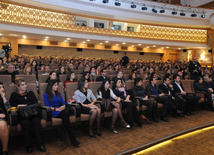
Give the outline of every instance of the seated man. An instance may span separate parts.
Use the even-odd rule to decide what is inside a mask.
[[[50,71],[50,67],[49,66],[45,66],[44,71],[45,72],[41,75],[49,75]]]
[[[125,80],[123,76],[123,72],[121,71],[117,71],[115,78],[114,76],[112,80],[113,81],[117,80],[115,79],[117,78],[121,79],[124,86],[125,88]]]
[[[11,63],[9,63],[7,67],[7,70],[6,70],[2,72],[1,73],[1,74],[6,75],[11,75],[12,83],[15,83],[15,75],[18,75],[19,73],[19,72],[15,70],[15,66]]]
[[[165,94],[160,90],[156,84],[156,79],[154,77],[150,77],[149,81],[150,83],[146,88],[149,95],[155,95],[155,100],[159,103],[163,104],[164,105],[163,108],[162,114],[160,120],[162,120],[166,122],[168,122],[168,119],[166,117],[169,104],[171,104],[171,102],[169,98],[167,97],[169,96],[165,96]]]
[[[100,72],[101,76],[98,76],[96,79],[96,81],[104,81],[102,80],[107,79],[111,80],[106,76],[107,72],[105,68],[103,68],[103,70],[102,68]]]
[[[159,85],[160,90],[165,94],[169,95],[169,96],[171,100],[174,104],[175,105],[171,104],[173,105],[172,110],[174,109],[173,113],[173,117],[177,117],[178,116],[183,117],[185,116],[181,113],[184,112],[185,108],[185,101],[175,94],[174,91],[173,85],[170,83],[170,79],[167,77],[166,76],[163,80],[163,83]],[[178,107],[175,109],[173,108]],[[177,113],[176,111],[177,109]]]
[[[174,75],[173,78],[174,82],[172,83],[174,90],[174,92],[180,94],[183,99],[186,100],[186,105],[185,114],[189,116],[191,115],[195,115],[196,114],[192,113],[192,111],[194,107],[198,102],[199,97],[198,99],[196,96],[192,96],[188,95],[183,86],[181,82],[180,76],[178,75]]]

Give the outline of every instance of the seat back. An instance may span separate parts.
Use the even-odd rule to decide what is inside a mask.
[[[44,102],[44,97],[43,97],[46,92],[46,89],[48,84],[46,83],[40,83],[39,85],[40,95],[41,101],[41,105],[44,106],[45,105]],[[64,100],[65,98],[64,92],[63,89],[63,85],[61,81],[59,84],[58,90],[62,96],[63,98]]]
[[[195,80],[181,80],[181,82],[186,92],[191,93],[195,92],[192,90],[193,81]]]
[[[130,81],[126,81],[126,90],[131,89],[134,87],[134,80]]]
[[[78,83],[76,82],[72,82],[74,83],[66,83],[66,99],[68,100],[73,98],[75,90],[76,92],[78,85]]]
[[[65,80],[66,82],[67,76],[66,74],[62,74],[60,75],[59,76],[59,81],[63,83],[64,83]]]
[[[90,88],[95,96],[96,96],[97,89],[98,90],[101,86],[102,82],[100,81],[96,82],[89,82],[89,90]]]
[[[38,75],[40,75],[44,73],[44,70],[38,70]]]
[[[146,90],[146,88],[149,84],[149,80],[143,80],[143,84],[142,85],[145,90]]]
[[[4,91],[7,97],[9,98],[9,97],[11,93],[10,94],[10,89],[9,85],[12,84],[11,80],[12,82],[11,75],[0,75],[0,83],[1,81],[4,85]]]
[[[124,74],[123,76],[125,80],[128,80],[129,76],[129,74]]]
[[[163,83],[163,80],[157,80],[156,83],[157,87],[158,86]]]
[[[81,78],[83,76],[81,75],[83,74],[76,74],[76,78],[78,82]]]
[[[43,83],[48,79],[49,75],[38,75],[38,79],[39,83]]]
[[[16,75],[16,77],[20,77],[24,78],[27,82],[28,83],[36,83],[36,79],[37,81],[36,76],[37,75]]]

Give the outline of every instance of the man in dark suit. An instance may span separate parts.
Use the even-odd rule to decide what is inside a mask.
[[[126,53],[127,52],[124,52],[122,58],[122,60],[121,61],[123,66],[125,66],[129,63],[129,59]]]
[[[6,70],[2,72],[0,72],[0,74],[7,75],[11,75],[12,84],[13,83],[15,83],[15,75],[18,75],[19,73],[19,72],[15,70],[15,66],[11,63],[9,63],[7,67],[7,70]]]
[[[185,114],[189,116],[191,115],[195,115],[192,111],[194,106],[198,103],[198,98],[196,96],[192,96],[188,95],[183,86],[181,82],[180,76],[178,75],[174,75],[173,78],[174,82],[172,83],[174,90],[174,92],[178,94],[185,100],[186,100],[186,105]]]
[[[184,112],[185,108],[185,101],[181,98],[177,96],[174,92],[174,90],[173,86],[170,82],[170,79],[167,77],[166,76],[163,80],[163,83],[159,85],[160,90],[165,94],[169,95],[169,96],[171,100],[174,104],[175,105],[171,104],[174,106],[170,109],[174,110],[172,109],[176,107],[176,109],[173,109],[178,111],[174,111],[173,115],[174,117],[178,116],[183,117],[185,116],[181,113]]]
[[[155,96],[155,100],[159,103],[163,104],[163,109],[162,114],[160,120],[162,120],[166,122],[168,122],[168,119],[166,117],[168,108],[171,101],[170,100],[159,88],[156,84],[156,79],[154,77],[150,77],[149,81],[150,83],[146,88],[149,95],[153,95]]]
[[[123,72],[121,71],[117,71],[116,75],[117,76],[113,77],[112,81],[114,81],[118,78],[121,79],[124,86],[125,88],[125,80],[123,76]]]
[[[103,70],[102,68],[100,72],[101,76],[98,76],[96,79],[96,81],[104,81],[102,80],[106,79],[110,80],[111,79],[106,76],[107,73],[106,68],[103,68]]]
[[[196,56],[195,58],[194,56],[193,61],[190,61],[189,66],[189,70],[191,77],[191,79],[196,79],[197,76],[201,76],[201,66],[199,62],[198,63]]]

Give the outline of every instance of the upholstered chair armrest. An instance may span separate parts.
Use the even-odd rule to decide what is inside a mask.
[[[51,108],[46,106],[42,106],[42,113],[43,119],[47,121],[47,122],[52,121],[52,112]]]
[[[75,111],[76,117],[80,117],[81,111],[81,105],[77,103],[73,103],[69,106],[71,106],[75,108]]]
[[[8,112],[10,126],[17,126],[18,122],[18,115],[17,111],[12,111]]]

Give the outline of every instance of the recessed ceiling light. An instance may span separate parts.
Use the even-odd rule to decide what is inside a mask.
[[[0,32],[0,37],[2,35]]]
[[[23,38],[26,39],[26,37],[27,36],[23,35]]]
[[[67,38],[67,40],[72,40],[69,38]]]
[[[109,43],[109,41],[104,41],[107,43]]]
[[[181,48],[177,48],[180,50],[181,50]]]
[[[86,43],[84,42],[83,42],[84,44]]]
[[[153,47],[156,47],[156,45],[153,45]]]
[[[119,46],[119,44],[116,44],[116,46]]]
[[[168,48],[170,47],[165,47]]]
[[[101,46],[103,43],[100,43]]]
[[[44,39],[46,41],[49,39],[46,39],[48,38]]]
[[[141,44],[137,44],[140,46],[141,46]]]
[[[164,47],[161,47],[161,49],[164,49]]]
[[[48,39],[50,37],[47,36],[44,38]]]
[[[149,46],[146,47],[149,48]]]
[[[89,39],[86,41],[91,41]]]
[[[126,44],[124,41],[122,44]]]
[[[67,40],[63,41],[66,42],[67,42]]]
[[[131,46],[134,47],[134,45]]]

